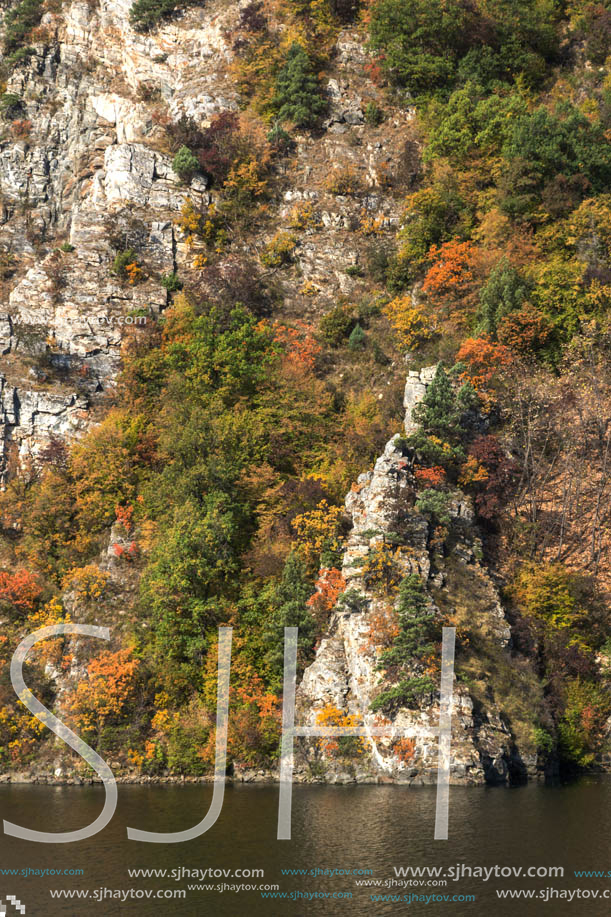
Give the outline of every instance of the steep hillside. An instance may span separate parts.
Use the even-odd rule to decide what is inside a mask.
[[[0,767],[8,773],[86,776],[85,766],[45,736],[12,695],[7,664],[22,634],[64,620],[110,625],[113,644],[103,650],[86,640],[55,641],[33,654],[29,677],[34,688],[123,774],[136,778],[209,775],[213,768],[217,627],[235,627],[229,759],[242,777],[276,772],[280,724],[283,627],[299,625],[299,712],[310,724],[393,721],[408,730],[403,743],[349,740],[302,747],[299,779],[432,781],[435,773],[440,629],[452,622],[458,634],[454,779],[466,782],[503,781],[608,764],[611,646],[608,634],[610,459],[611,101],[609,3],[508,0],[371,0],[276,0],[207,3],[23,0],[3,5],[0,113],[0,478],[0,614],[4,627],[0,697]]]

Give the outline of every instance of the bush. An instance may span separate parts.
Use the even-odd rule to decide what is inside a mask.
[[[138,261],[138,257],[135,251],[131,248],[117,253],[113,262],[113,272],[123,280],[127,280],[130,284],[134,284],[143,278],[143,273]]]
[[[417,348],[432,337],[433,332],[429,322],[421,309],[413,305],[411,296],[400,296],[385,305],[382,310],[389,320],[401,349],[411,351]]]
[[[182,289],[183,283],[179,280],[175,271],[162,276],[161,281],[163,287],[169,292],[176,292]]]
[[[576,679],[568,683],[566,691],[566,706],[558,727],[559,749],[564,760],[573,766],[582,767],[591,766],[605,745],[606,724],[611,711],[611,697],[605,686]]]
[[[334,195],[346,195],[357,194],[364,190],[362,178],[352,166],[345,166],[333,170],[328,176],[325,182],[325,190]]]
[[[427,488],[419,494],[415,504],[417,510],[424,515],[429,515],[438,523],[446,526],[450,524],[451,518],[448,510],[450,501],[450,497],[447,493],[431,488]]]
[[[30,32],[40,23],[44,10],[42,0],[23,0],[7,13],[5,19],[4,51],[8,54],[15,52],[22,48]]]
[[[275,235],[265,247],[260,256],[261,261],[266,267],[275,268],[291,263],[293,259],[293,253],[297,245],[297,240],[292,234],[281,232]]]
[[[272,105],[277,114],[278,121],[291,121],[298,127],[312,127],[325,110],[326,102],[322,94],[321,87],[307,52],[300,44],[295,43],[289,50],[285,64],[278,75]]]
[[[480,308],[477,318],[477,331],[489,334],[495,335],[500,322],[512,312],[520,310],[530,292],[530,286],[527,282],[504,258],[492,271],[486,283],[480,292]]]
[[[365,347],[366,337],[364,330],[359,323],[357,323],[349,336],[348,343],[350,350],[355,351],[361,350]]]
[[[4,93],[0,98],[0,111],[3,117],[8,121],[12,121],[19,118],[23,115],[23,104],[21,99],[18,95],[11,93]]]
[[[383,110],[377,105],[375,101],[370,101],[365,108],[365,119],[368,124],[373,126],[377,126],[383,122],[385,116]]]
[[[141,32],[149,31],[157,25],[162,19],[167,18],[181,6],[180,0],[137,0],[130,9],[129,14],[130,23],[135,30]]]
[[[291,149],[292,143],[289,133],[281,127],[283,126],[276,122],[267,135],[267,140],[273,150],[279,153],[286,153]]]
[[[399,631],[391,647],[382,652],[377,668],[384,671],[393,683],[371,703],[371,710],[391,714],[402,707],[415,708],[423,696],[432,692],[435,686],[428,673],[422,673],[424,660],[434,652],[434,641],[438,636],[438,624],[429,608],[421,577],[411,573],[400,582],[397,609],[399,624]]]
[[[356,324],[356,320],[353,308],[347,304],[340,304],[321,318],[319,327],[321,334],[326,343],[332,346],[339,346],[350,333]]]
[[[545,58],[553,56],[556,46],[553,5],[543,0],[535,4],[530,0],[518,0],[478,10],[478,5],[457,0],[379,0],[372,8],[370,34],[372,48],[381,52],[382,65],[395,83],[417,93],[450,86],[459,78],[492,81],[513,79],[520,74],[527,83],[537,82],[543,75]]]
[[[183,145],[178,151],[175,156],[172,163],[172,167],[174,171],[182,181],[188,184],[199,169],[199,162],[188,147]]]
[[[586,195],[605,192],[611,182],[611,153],[601,121],[591,123],[587,117],[569,103],[565,103],[552,114],[543,106],[514,120],[513,128],[502,149],[505,165],[500,181],[501,207],[513,219],[526,221],[540,220],[539,210],[542,202],[549,213],[556,217],[576,207]]]

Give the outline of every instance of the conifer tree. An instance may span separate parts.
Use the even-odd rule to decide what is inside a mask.
[[[326,107],[317,76],[314,72],[309,56],[301,45],[294,43],[290,49],[284,66],[278,75],[273,103],[279,121],[291,121],[298,127],[312,127]]]
[[[298,627],[298,664],[300,671],[304,668],[313,644],[315,633],[315,624],[314,619],[306,603],[314,591],[314,587],[308,575],[305,562],[297,553],[291,552],[286,560],[281,581],[276,588],[272,601],[274,606],[268,622],[266,637],[269,644],[268,659],[271,668],[278,674],[282,673],[284,652],[284,627]]]
[[[434,690],[434,683],[428,675],[417,674],[417,670],[425,657],[429,656],[434,650],[434,641],[437,629],[435,617],[429,608],[421,578],[415,574],[410,574],[400,583],[397,609],[399,621],[399,631],[391,647],[383,652],[378,663],[378,669],[384,670],[394,683],[376,698],[371,706],[371,710],[391,713],[402,707],[415,707],[422,696]]]

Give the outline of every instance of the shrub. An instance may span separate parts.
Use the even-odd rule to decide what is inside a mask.
[[[291,263],[293,259],[293,253],[297,245],[297,239],[291,234],[284,232],[278,232],[265,247],[260,256],[261,261],[266,267],[275,268]]]
[[[290,150],[292,143],[290,135],[280,124],[276,122],[268,133],[267,136],[267,140],[273,150],[279,153],[286,153]]]
[[[415,505],[417,510],[424,515],[429,515],[436,523],[446,526],[450,524],[451,519],[449,512],[450,495],[446,493],[432,488],[429,488],[422,491],[418,496]]]
[[[321,751],[334,757],[352,758],[364,754],[367,748],[365,740],[361,738],[350,736],[343,736],[332,738],[323,738],[318,740],[318,746]],[[354,715],[343,712],[329,702],[316,716],[316,725],[323,727],[355,728],[358,724],[358,718]]]
[[[465,7],[456,0],[444,3],[439,0],[379,0],[372,9],[370,32],[372,47],[383,52],[384,66],[395,82],[414,91],[420,91],[434,87],[447,85],[454,77],[459,57],[468,50],[473,32],[473,22],[469,23]]]
[[[342,342],[350,333],[356,323],[356,319],[352,306],[345,304],[339,304],[332,310],[321,318],[319,328],[322,336],[326,343],[332,346],[339,346]]]
[[[562,756],[569,763],[582,768],[592,765],[605,744],[606,723],[611,711],[611,697],[604,685],[599,685],[576,678],[568,684],[566,692],[566,706],[558,727],[559,747]]]
[[[175,156],[172,163],[172,167],[174,171],[182,181],[188,184],[199,169],[199,162],[188,147],[183,145],[178,151]]]
[[[285,64],[278,75],[272,105],[277,114],[278,121],[291,121],[298,127],[312,127],[326,108],[326,102],[322,94],[320,84],[307,53],[300,44],[294,43],[289,50]]]
[[[439,628],[434,616],[429,608],[421,577],[411,573],[400,582],[397,609],[399,631],[391,647],[382,652],[378,666],[391,679],[391,686],[383,691],[371,704],[372,711],[379,711],[388,714],[394,713],[401,707],[416,707],[421,698],[434,690],[434,684],[428,673],[423,670],[429,657],[433,654]]]
[[[172,270],[172,272],[162,276],[161,281],[163,287],[169,292],[176,292],[182,289],[182,282],[180,281],[176,272]]]
[[[18,95],[11,93],[4,93],[0,98],[0,111],[5,119],[11,121],[20,117],[23,113],[23,103],[21,99]]]
[[[394,83],[418,93],[449,86],[458,78],[488,81],[513,79],[520,73],[527,84],[535,82],[543,76],[545,56],[551,57],[555,50],[554,11],[551,3],[544,2],[533,4],[531,0],[515,0],[508,4],[495,4],[490,12],[487,3],[484,11],[475,4],[454,0],[378,0],[371,12],[370,35],[372,47],[380,52],[380,62]]]
[[[519,310],[529,296],[531,286],[505,258],[491,270],[491,272],[486,283],[480,292],[480,307],[477,318],[477,331],[495,335],[499,324],[509,313]]]
[[[348,343],[350,350],[355,351],[361,350],[365,347],[366,337],[364,330],[359,323],[357,323],[349,336]]]
[[[25,41],[32,29],[39,25],[44,11],[42,0],[23,0],[7,12],[5,19],[4,51],[8,54],[15,52],[22,48]]]
[[[364,190],[363,182],[357,171],[351,166],[347,166],[336,169],[329,174],[325,182],[325,190],[334,195],[345,195],[358,194]]]
[[[456,391],[451,378],[441,363],[422,401],[414,407],[413,418],[420,426],[419,430],[407,437],[407,445],[415,451],[419,465],[448,467],[465,458],[462,443],[466,431],[465,416],[473,407],[477,400],[473,387],[466,382]]]
[[[383,110],[379,107],[375,101],[369,101],[365,108],[365,119],[368,124],[373,126],[377,126],[383,122],[385,116]]]
[[[266,630],[266,640],[269,646],[268,655],[269,663],[279,674],[282,670],[284,628],[290,626],[299,626],[298,645],[298,663],[301,671],[310,657],[316,628],[314,618],[308,606],[308,602],[313,592],[312,582],[303,559],[293,552],[287,558],[281,580],[275,591],[272,601],[272,609],[269,615]]]
[[[543,201],[546,211],[556,215],[572,210],[587,194],[604,192],[611,182],[611,151],[605,137],[605,129],[600,121],[592,123],[587,117],[569,103],[564,103],[552,114],[543,106],[514,120],[512,130],[502,149],[506,167],[500,181],[501,207],[511,218],[528,222],[540,220],[539,207]]]
[[[137,0],[130,9],[129,14],[130,23],[135,30],[141,32],[151,31],[162,19],[167,18],[177,9],[183,4],[178,0]],[[184,5],[188,5],[189,0],[186,0]]]
[[[422,310],[413,304],[410,296],[402,296],[394,299],[385,305],[382,310],[387,317],[392,327],[400,347],[405,350],[411,351],[432,337],[433,333],[432,329]]]
[[[143,278],[142,270],[138,262],[138,256],[132,248],[118,252],[114,259],[112,269],[115,274],[122,279],[127,281],[132,285]]]
[[[42,590],[35,577],[23,568],[13,573],[0,572],[0,612],[24,615],[34,610],[40,598]]]
[[[401,556],[401,547],[393,548],[391,544],[383,543],[377,543],[369,552],[361,569],[361,573],[368,590],[372,590],[385,594],[390,594],[396,591],[401,580],[401,571],[399,563]]]

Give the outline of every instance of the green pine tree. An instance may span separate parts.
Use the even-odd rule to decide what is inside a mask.
[[[301,45],[295,42],[289,50],[286,61],[277,78],[275,94],[272,103],[277,113],[278,122],[291,121],[298,127],[312,127],[325,109],[326,103],[321,91],[320,84],[307,53]]]
[[[485,285],[480,292],[480,308],[478,314],[477,330],[495,336],[499,324],[504,317],[514,311],[519,310],[528,297],[529,287],[527,283],[509,263],[505,257],[492,271]]]
[[[394,713],[401,707],[416,707],[423,695],[432,692],[436,686],[428,675],[414,674],[422,660],[434,651],[434,641],[437,636],[438,627],[434,614],[430,611],[421,578],[415,574],[410,574],[400,583],[397,609],[399,620],[399,632],[392,646],[383,652],[378,663],[378,669],[385,671],[392,681],[391,685],[374,700],[371,706],[372,711],[381,711],[386,714]]]
[[[407,445],[415,450],[420,461],[426,464],[446,466],[465,459],[462,444],[466,431],[463,422],[466,413],[476,405],[477,398],[471,384],[465,383],[456,391],[451,376],[440,363],[434,377],[427,390],[423,400],[414,408],[413,417],[420,426],[419,430],[407,437]]]
[[[315,635],[315,623],[306,603],[315,590],[308,574],[305,561],[293,551],[286,560],[281,581],[275,590],[272,600],[273,609],[267,623],[266,640],[269,646],[267,660],[271,670],[278,676],[282,675],[284,652],[284,627],[298,627],[298,669],[302,671],[310,657]]]
[[[199,161],[187,146],[182,145],[173,159],[172,166],[173,170],[183,182],[190,182],[193,177],[199,168]]]
[[[443,438],[452,437],[456,435],[460,417],[457,407],[456,396],[452,382],[443,365],[439,364],[434,377],[427,390],[423,399],[414,410],[414,418],[427,434]]]
[[[364,330],[358,322],[349,336],[348,343],[349,348],[354,351],[361,350],[365,345],[366,336]]]

